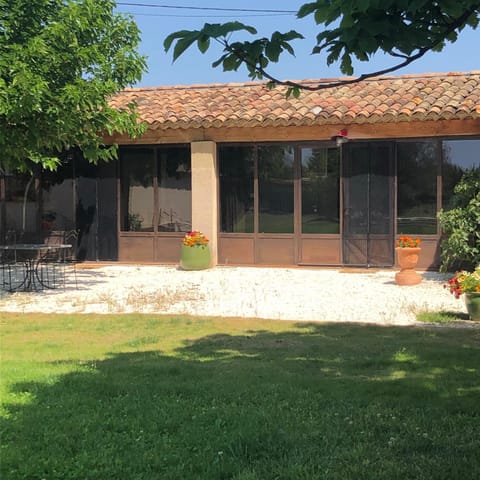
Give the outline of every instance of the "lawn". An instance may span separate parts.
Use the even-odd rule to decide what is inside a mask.
[[[167,317],[147,315],[30,315],[1,313],[1,479],[89,480],[180,479],[218,480],[387,479],[469,480],[480,479],[480,328],[427,327],[395,328],[356,325],[299,323],[276,321]]]

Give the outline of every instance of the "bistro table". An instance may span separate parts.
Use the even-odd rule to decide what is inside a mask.
[[[2,282],[0,287],[10,292],[17,291],[38,291],[47,288],[57,288],[65,283],[65,253],[67,249],[72,248],[71,244],[42,244],[22,244],[0,245],[2,277]]]

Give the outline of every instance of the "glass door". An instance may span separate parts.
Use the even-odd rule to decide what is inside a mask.
[[[343,145],[343,168],[342,191],[343,197],[342,242],[343,263],[348,266],[371,267],[391,267],[394,263],[394,161],[392,145],[381,143],[359,143]]]

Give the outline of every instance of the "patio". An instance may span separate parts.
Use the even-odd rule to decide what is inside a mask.
[[[177,265],[164,266],[81,264],[77,266],[78,289],[71,276],[64,289],[14,293],[0,292],[0,312],[89,313],[113,313],[136,312],[201,316],[265,318],[285,320],[374,323],[385,325],[412,325],[416,323],[416,314],[423,311],[437,311],[466,312],[463,300],[456,300],[443,286],[447,276],[433,272],[422,272],[423,281],[417,286],[399,287],[394,282],[395,270],[362,270],[303,268],[218,267],[199,271],[183,271]]]

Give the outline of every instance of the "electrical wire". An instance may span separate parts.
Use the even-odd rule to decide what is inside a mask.
[[[232,8],[210,7],[181,6],[166,5],[152,4],[141,4],[129,2],[117,2],[117,5],[142,7],[155,8],[178,9],[196,10],[205,11],[218,11],[239,12],[270,13],[295,14],[298,12],[294,10],[263,9],[252,9]]]
[[[205,18],[207,15],[186,15],[176,14],[148,13],[126,12],[121,12],[136,16],[164,17],[175,18]],[[289,16],[292,14],[282,13],[278,13],[274,14],[255,14],[235,15],[235,18],[258,17],[264,17],[285,16]],[[207,14],[211,18],[231,18],[231,16],[225,15],[217,15]]]

